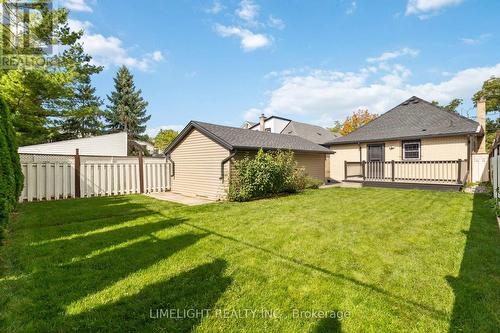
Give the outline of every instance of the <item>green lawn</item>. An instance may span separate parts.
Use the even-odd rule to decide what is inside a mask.
[[[335,188],[326,190],[308,191],[302,194],[246,203],[228,203],[189,207],[158,201],[142,196],[124,196],[23,204],[11,225],[5,245],[0,248],[0,332],[132,331],[197,332],[382,332],[397,331],[434,332],[494,332],[500,327],[500,237],[491,204],[486,196],[425,191]],[[162,316],[159,310],[180,309],[175,315],[183,319]],[[310,318],[311,311],[326,311],[330,318]],[[205,316],[195,314],[187,309],[196,309]]]

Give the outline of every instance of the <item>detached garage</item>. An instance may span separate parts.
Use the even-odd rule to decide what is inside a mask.
[[[298,167],[303,167],[307,175],[325,181],[325,162],[327,154],[332,154],[331,150],[300,137],[294,135],[278,134],[212,124],[195,121],[191,121],[165,151],[168,161],[171,165],[170,191],[189,196],[203,197],[213,200],[221,200],[225,198],[232,163],[243,156],[253,154],[261,148],[265,150],[289,150],[294,151]]]

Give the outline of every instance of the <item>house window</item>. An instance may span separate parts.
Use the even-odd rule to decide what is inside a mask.
[[[420,159],[420,148],[421,144],[420,141],[405,141],[407,142],[403,142],[403,159]]]

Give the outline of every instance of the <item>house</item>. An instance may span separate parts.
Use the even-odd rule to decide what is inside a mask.
[[[126,132],[108,134],[84,138],[73,139],[33,145],[18,147],[18,154],[55,155],[75,155],[77,149],[79,149],[79,154],[89,156],[102,156],[125,157],[131,154],[132,151],[143,151],[146,156],[162,156],[154,146],[154,145],[148,142],[137,140],[129,140]]]
[[[467,179],[483,177],[485,166],[478,162],[485,156],[485,143],[484,132],[486,115],[484,102],[478,103],[478,122],[436,106],[420,98],[413,96],[364,126],[349,134],[335,139],[327,143],[336,154],[330,161],[330,177],[335,181],[346,181],[359,182],[366,185],[383,186],[413,187],[417,188],[435,186],[445,189],[458,189]]]
[[[259,149],[270,150],[293,150],[298,167],[302,167],[309,176],[325,181],[325,165],[326,157],[333,152],[327,148],[310,141],[299,136],[258,131],[241,128],[218,125],[195,121],[191,121],[168,147],[165,151],[167,158],[171,165],[170,186],[171,191],[185,195],[203,197],[214,200],[224,199],[232,169],[231,165],[239,159],[256,153]]]
[[[263,114],[260,115],[259,122],[247,128],[256,131],[263,131],[282,134],[295,135],[316,143],[322,145],[335,139],[341,136],[340,134],[332,132],[322,127],[315,125],[300,122],[276,116],[267,117]]]
[[[85,138],[74,139],[48,143],[25,146],[18,148],[18,153],[23,154],[34,154],[57,155],[75,155],[76,149],[79,149],[79,155],[100,156],[116,156],[118,157],[127,156],[128,147],[127,136],[127,132],[121,132],[119,133],[109,134]]]

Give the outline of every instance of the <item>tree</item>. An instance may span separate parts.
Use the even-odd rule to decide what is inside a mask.
[[[359,111],[353,112],[352,116],[347,117],[342,126],[340,130],[340,134],[346,135],[354,131],[360,127],[368,123],[378,117],[378,115],[369,113],[367,109],[359,109]]]
[[[2,61],[10,59],[23,59],[23,56],[29,57],[32,63],[45,64],[41,66],[32,67],[20,66],[3,66],[0,70],[0,94],[8,105],[12,114],[12,121],[20,144],[30,144],[44,142],[49,139],[54,131],[52,127],[60,109],[58,105],[60,98],[67,95],[68,85],[73,80],[74,76],[70,69],[66,68],[64,63],[59,62],[59,57],[46,53],[41,45],[69,47],[75,43],[81,36],[82,32],[71,32],[68,26],[68,11],[63,8],[53,9],[47,1],[40,0],[25,2],[11,2],[5,3],[11,13],[9,24],[0,26],[2,30]],[[25,25],[24,18],[25,10],[35,10],[35,14],[30,14],[31,19]],[[11,25],[22,25],[23,29],[10,29]]]
[[[15,205],[21,193],[23,186],[24,180],[24,176],[21,169],[19,154],[18,155],[15,133],[11,120],[11,115],[5,102],[0,98],[0,115],[2,127],[6,140],[7,145],[9,152],[9,156],[6,158],[10,158],[10,162],[12,166],[13,176],[13,195],[14,193],[12,204]]]
[[[486,100],[486,112],[500,112],[500,78],[492,77],[483,83],[482,89],[475,93],[472,99],[475,106],[477,106],[477,103],[483,96]]]
[[[0,239],[2,235],[3,226],[8,222],[10,213],[15,206],[22,189],[23,178],[14,136],[14,131],[10,119],[10,114],[4,101],[0,98]]]
[[[492,77],[483,83],[481,90],[475,93],[472,99],[473,103],[477,108],[477,104],[481,98],[485,98],[486,102],[486,112],[492,114],[499,113],[500,111],[500,78]],[[492,119],[486,119],[486,149],[489,150],[495,138],[497,131],[500,131],[500,117],[498,114]]]
[[[463,99],[455,98],[446,105],[440,105],[439,102],[435,101],[432,101],[431,104],[442,108],[448,111],[458,113],[457,108],[463,103]]]
[[[154,139],[154,146],[160,151],[164,151],[169,144],[177,137],[178,133],[177,131],[170,129],[166,129],[168,130],[160,130],[160,131]]]
[[[328,128],[326,128],[330,131],[334,133],[340,133],[340,132],[342,128],[342,123],[340,121],[336,120],[333,127]]]
[[[486,134],[485,132],[486,138],[486,150],[489,151],[494,140],[495,140],[497,131],[498,132],[500,132],[500,117],[495,118],[497,119],[486,119]]]
[[[82,45],[77,43],[63,53],[60,60],[66,62],[66,67],[71,69],[75,76],[69,87],[67,97],[62,99],[61,104],[62,109],[59,122],[60,139],[69,139],[85,137],[101,134],[104,126],[101,120],[102,112],[100,108],[104,102],[100,98],[95,95],[96,91],[91,84],[91,76],[102,71],[102,67],[91,64],[91,57],[84,53]]]
[[[115,89],[108,98],[110,105],[107,105],[107,109],[103,115],[107,123],[106,126],[109,132],[127,131],[129,139],[138,138],[146,131],[146,122],[150,119],[151,115],[146,115],[146,108],[148,104],[141,96],[141,90],[136,90],[132,75],[126,66],[122,66],[118,71],[117,75],[114,79]]]

